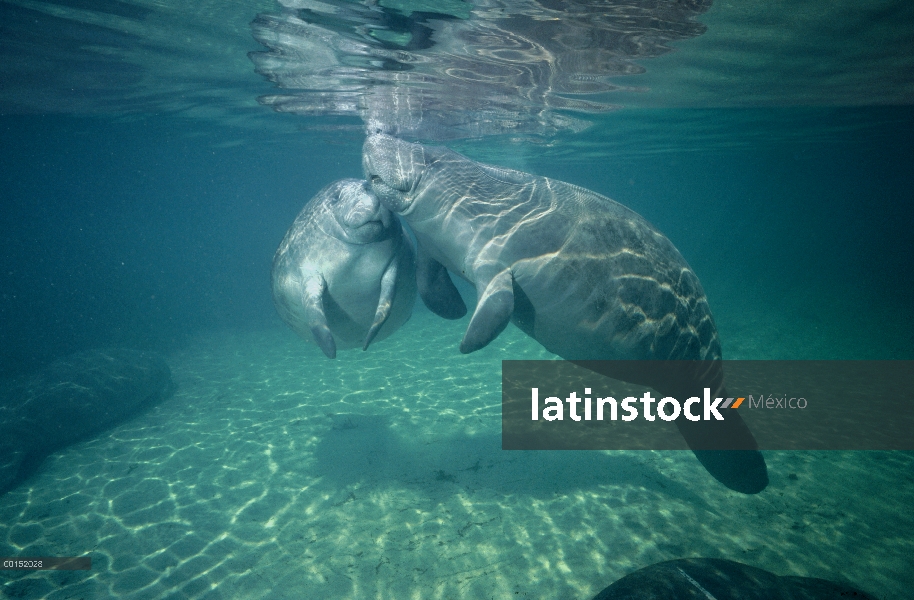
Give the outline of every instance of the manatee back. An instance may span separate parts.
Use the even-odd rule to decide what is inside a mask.
[[[592,308],[591,319],[596,322],[609,316],[614,323],[613,338],[629,344],[631,356],[625,358],[672,360],[705,360],[721,358],[720,341],[705,292],[697,276],[671,241],[648,221],[632,210],[606,197],[577,186],[550,181],[550,188],[569,199],[563,205],[575,224],[563,249],[564,253],[590,259],[584,278],[592,282],[581,291],[588,294],[587,304]]]
[[[510,243],[498,242],[501,262],[514,265],[515,281],[522,290],[514,295],[525,302],[514,321],[551,351],[569,359],[652,359],[675,360],[717,359],[721,357],[720,342],[707,299],[697,276],[670,240],[639,214],[605,196],[574,184],[476,163],[480,171],[503,187],[502,200],[515,201],[523,207],[515,211],[515,217],[492,232],[510,239]],[[576,317],[575,329],[581,336],[569,336],[569,318]],[[499,207],[503,214],[510,214],[509,207]]]
[[[426,168],[418,182],[414,208],[404,214],[426,251],[436,260],[476,284],[488,278],[477,269],[510,268],[515,286],[513,322],[551,351],[567,359],[720,359],[720,342],[704,290],[694,272],[668,238],[637,213],[599,193],[565,182],[477,162],[445,148],[425,147]]]

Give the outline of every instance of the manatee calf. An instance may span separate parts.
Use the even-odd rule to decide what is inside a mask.
[[[271,276],[274,303],[283,320],[302,337],[315,340],[328,358],[335,358],[337,348],[367,347],[374,339],[383,340],[409,319],[416,294],[415,261],[410,242],[397,218],[379,202],[363,180],[345,179],[328,185],[306,204],[283,239],[274,257]]]
[[[66,446],[99,433],[167,397],[173,390],[170,370],[162,358],[152,353],[125,349],[78,353],[55,361],[27,380],[13,384],[0,392],[0,494],[8,491],[26,479],[41,463],[45,457]]]
[[[420,295],[431,310],[447,318],[459,318],[467,311],[446,270],[475,284],[478,302],[460,346],[461,353],[473,352],[489,344],[511,321],[551,352],[573,361],[608,361],[602,365],[583,365],[618,379],[651,386],[659,392],[685,400],[709,387],[716,396],[724,395],[720,343],[708,303],[699,280],[670,241],[638,214],[602,195],[568,183],[475,162],[446,148],[410,143],[384,134],[369,135],[363,147],[364,172],[379,200],[408,223],[417,240],[417,276]],[[744,493],[756,493],[768,484],[766,467],[755,440],[735,410],[723,421],[689,421],[677,418],[677,426],[703,465],[722,483]],[[640,361],[668,361],[665,366]]]

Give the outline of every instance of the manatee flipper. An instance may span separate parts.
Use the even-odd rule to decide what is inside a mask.
[[[327,357],[333,359],[336,355],[336,344],[329,326],[323,305],[323,295],[326,289],[326,282],[319,273],[315,273],[305,279],[303,286],[302,302],[306,313],[308,325],[316,342]]]
[[[461,353],[467,354],[485,347],[505,329],[511,318],[514,308],[513,278],[510,270],[506,269],[493,276],[485,285],[486,278],[478,277],[480,284],[477,290],[479,299],[475,310],[460,346]]]
[[[393,260],[384,273],[381,279],[381,289],[377,308],[374,320],[366,336],[362,351],[366,350],[381,328],[386,321],[390,314],[396,290],[397,272],[397,261]]]
[[[416,266],[416,280],[420,296],[428,308],[437,315],[450,320],[455,320],[463,317],[467,312],[466,305],[443,265],[429,256],[420,245],[417,249]]]

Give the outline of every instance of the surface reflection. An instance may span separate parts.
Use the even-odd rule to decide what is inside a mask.
[[[710,7],[710,0],[677,3],[643,0],[558,2],[550,0],[490,0],[479,2],[411,3],[387,0],[357,4],[336,0],[282,0],[283,10],[277,14],[261,14],[252,22],[252,34],[268,51],[249,54],[259,72],[283,90],[258,99],[278,111],[309,115],[358,115],[372,131],[437,140],[504,134],[546,136],[565,131],[580,131],[589,126],[588,115],[613,111],[612,93],[622,87],[617,77],[644,72],[634,61],[670,52],[670,42],[700,35],[706,28],[694,19]]]

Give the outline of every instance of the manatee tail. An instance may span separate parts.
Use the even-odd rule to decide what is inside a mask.
[[[728,409],[723,411],[726,420],[708,420],[692,421],[681,415],[675,422],[682,436],[699,461],[712,476],[729,489],[746,494],[760,493],[768,484],[767,467],[753,435],[737,411]],[[682,399],[702,395],[703,388],[708,388],[712,397],[727,397],[724,381],[723,364],[721,360],[622,361],[587,361],[573,360],[577,364],[592,371],[623,381],[652,387],[663,395]]]
[[[725,421],[699,421],[695,422],[682,418],[676,420],[677,427],[698,460],[713,477],[729,489],[746,494],[756,494],[765,489],[769,483],[766,463],[750,430],[737,412],[728,410]]]
[[[696,457],[712,477],[731,490],[746,494],[755,494],[764,490],[769,482],[765,460],[752,433],[737,410],[721,410],[724,420],[715,419],[692,421],[681,415],[675,422],[679,431]],[[670,386],[682,398],[701,396],[700,391],[705,389],[711,398],[728,398],[724,381],[723,360],[706,360],[702,361],[666,361],[660,388]]]

